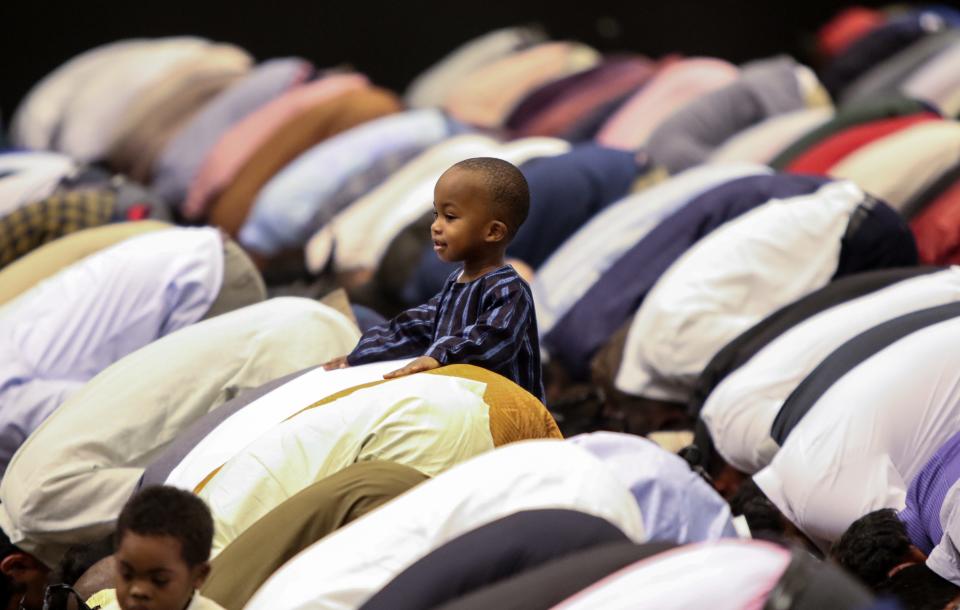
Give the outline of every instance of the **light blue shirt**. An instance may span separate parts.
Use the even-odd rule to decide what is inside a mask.
[[[410,159],[462,128],[437,109],[407,111],[368,122],[321,142],[301,155],[270,180],[257,196],[250,215],[239,234],[239,239],[244,246],[263,255],[274,255],[285,249],[301,248],[311,236],[338,212],[376,186]]]
[[[222,243],[218,230],[211,228],[168,229],[134,237],[85,258],[44,281],[0,309],[0,475],[22,442],[69,396],[106,367],[160,337],[200,320],[218,295],[223,279]]]
[[[690,169],[650,188],[626,197],[600,213],[567,240],[540,268],[532,285],[540,336],[544,337],[558,321],[620,257],[637,243],[663,220],[695,197],[727,181],[744,176],[771,173],[770,169],[760,165],[739,163],[738,164],[706,165]]]
[[[567,441],[588,451],[607,465],[613,473],[629,488],[640,509],[649,540],[674,542],[681,545],[737,536],[733,525],[729,506],[723,498],[697,474],[693,472],[684,460],[646,439],[635,435],[607,432],[596,432],[572,437]]]

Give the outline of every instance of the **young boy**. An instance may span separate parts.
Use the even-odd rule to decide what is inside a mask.
[[[478,365],[507,377],[544,401],[535,312],[530,288],[504,260],[506,248],[526,218],[529,206],[529,190],[523,174],[513,165],[500,159],[481,157],[459,162],[446,171],[437,182],[434,192],[434,221],[431,227],[434,251],[445,262],[463,262],[463,267],[448,278],[442,291],[425,304],[402,313],[391,321],[368,330],[350,355],[324,364],[328,369],[392,359],[418,356],[412,363],[383,377],[390,379],[457,363]]]
[[[202,500],[192,494],[172,487],[157,486],[144,489],[129,501],[119,516],[115,537],[116,591],[117,603],[106,606],[104,610],[224,610],[218,604],[196,593],[211,570],[208,562],[213,536],[213,521],[209,510]]]

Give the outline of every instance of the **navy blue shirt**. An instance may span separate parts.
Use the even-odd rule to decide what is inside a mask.
[[[529,286],[508,264],[471,282],[458,283],[459,269],[448,277],[442,290],[425,304],[402,313],[392,320],[367,331],[347,359],[350,366],[392,359],[425,356],[433,357],[442,364],[470,364],[483,367],[510,379],[544,402],[545,398],[541,376],[540,352],[533,299]]]

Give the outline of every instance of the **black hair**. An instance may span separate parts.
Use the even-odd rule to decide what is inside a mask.
[[[188,492],[169,486],[151,486],[143,489],[128,501],[118,519],[114,546],[119,547],[125,533],[129,531],[142,536],[170,536],[180,542],[182,558],[191,568],[209,560],[214,531],[212,516],[206,504],[198,497]]]
[[[514,165],[504,160],[490,157],[477,157],[460,161],[452,167],[472,171],[482,174],[484,182],[489,192],[495,216],[507,225],[509,239],[513,238],[527,217],[529,211],[530,199],[529,186],[522,172]]]
[[[739,489],[730,502],[733,515],[743,515],[750,527],[751,535],[755,538],[767,536],[774,538],[782,537],[787,534],[784,522],[784,517],[780,511],[760,489],[752,478],[743,482]]]
[[[114,551],[113,536],[111,535],[88,544],[72,545],[66,550],[55,571],[53,581],[73,585],[94,565],[103,559],[111,555]]]
[[[832,558],[871,588],[875,588],[886,579],[889,572],[903,561],[910,551],[911,543],[904,524],[898,517],[895,510],[888,508],[874,511],[856,520],[833,545],[830,552]]]
[[[5,574],[0,571],[0,608],[4,608],[8,606],[13,595],[20,592],[13,581]],[[0,561],[11,555],[20,551],[15,545],[11,543],[10,539],[2,529],[0,529]]]
[[[877,592],[895,597],[905,610],[942,610],[954,599],[960,594],[960,588],[941,577],[924,564],[919,563],[904,568],[878,586]]]

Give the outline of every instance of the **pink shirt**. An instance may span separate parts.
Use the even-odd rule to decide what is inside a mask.
[[[652,80],[625,103],[602,127],[597,137],[597,143],[619,149],[634,150],[644,145],[652,132],[677,109],[699,97],[733,82],[738,77],[739,69],[726,61],[708,58],[694,58],[677,62],[664,68]]]
[[[370,84],[366,77],[360,74],[349,73],[345,74],[334,74],[294,88],[248,115],[223,135],[205,159],[197,177],[191,186],[183,207],[184,216],[196,220],[204,215],[209,204],[227,186],[250,157],[277,129],[306,109],[349,91],[366,87]]]
[[[791,561],[789,550],[767,542],[750,540],[724,540],[715,542],[688,545],[641,560],[610,575],[556,606],[554,610],[585,610],[595,608],[610,610],[679,610],[708,607],[714,610],[759,610]]]

